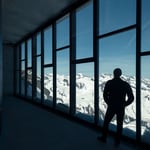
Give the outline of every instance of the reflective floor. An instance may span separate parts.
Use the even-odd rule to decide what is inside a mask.
[[[109,137],[107,144],[101,143],[97,140],[97,136],[101,134],[93,130],[75,122],[73,122],[62,117],[47,111],[22,100],[12,97],[8,96],[4,98],[2,118],[2,131],[0,137],[0,150],[12,150],[10,149],[17,150],[103,150],[110,149],[131,150],[144,149],[128,143],[122,140],[120,147],[115,148],[112,137]]]

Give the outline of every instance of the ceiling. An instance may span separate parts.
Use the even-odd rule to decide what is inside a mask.
[[[29,34],[33,32],[49,20],[53,19],[54,18],[60,14],[65,10],[65,9],[82,0],[3,0],[2,9],[2,27],[3,43],[6,44],[14,44],[16,43],[25,37]]]

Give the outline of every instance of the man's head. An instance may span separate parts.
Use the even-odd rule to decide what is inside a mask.
[[[114,69],[114,73],[113,71],[114,74],[115,79],[116,78],[120,78],[120,77],[122,74],[122,72],[120,68],[118,68]]]

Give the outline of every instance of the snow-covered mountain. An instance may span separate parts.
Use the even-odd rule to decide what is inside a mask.
[[[80,73],[76,75],[76,107],[77,113],[85,114],[86,115],[90,116],[94,116],[94,78],[92,77],[86,76],[81,73]],[[141,120],[142,134],[149,133],[150,135],[150,83],[150,79],[142,79],[141,82]],[[134,95],[135,99],[134,102],[125,109],[124,128],[130,129],[134,131],[136,130],[136,81],[135,77],[131,76],[122,76],[122,79],[126,81],[131,85]],[[69,76],[61,75],[57,75],[57,105],[58,103],[69,106],[69,101],[70,97],[69,93],[70,87],[69,89],[70,83]],[[103,120],[104,118],[107,106],[103,99],[103,90],[106,82],[110,79],[112,79],[112,75],[108,74],[101,74],[99,78],[99,112],[100,120]],[[53,75],[51,74],[46,74],[44,78],[44,88],[45,94],[44,96],[46,101],[52,101],[53,95]],[[116,122],[115,117],[112,121],[112,124],[116,124]],[[38,90],[40,93],[40,85],[39,83]],[[38,80],[40,84],[40,77],[38,77]]]

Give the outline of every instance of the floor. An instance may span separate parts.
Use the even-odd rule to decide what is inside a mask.
[[[76,123],[55,114],[33,105],[20,99],[9,96],[5,97],[4,98],[2,118],[2,131],[0,137],[0,150],[84,150],[104,150],[109,149],[114,150],[112,149],[127,150],[138,150],[143,149],[123,141],[120,146],[116,148],[113,144],[113,138],[109,136],[107,144],[102,143],[96,140],[97,136],[101,134],[96,132],[96,131],[81,125],[81,124]]]

